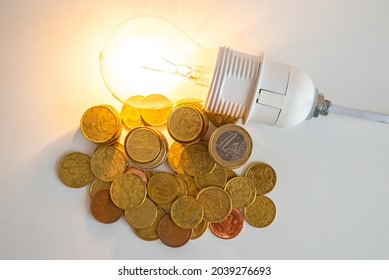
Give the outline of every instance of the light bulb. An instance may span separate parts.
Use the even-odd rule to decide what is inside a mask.
[[[294,66],[272,60],[263,54],[252,55],[221,46],[218,50],[211,50],[195,42],[181,29],[167,20],[156,16],[140,16],[126,20],[116,28],[106,42],[100,56],[100,66],[103,79],[110,92],[122,103],[134,107],[151,109],[162,108],[172,104],[160,103],[135,102],[136,98],[131,97],[141,95],[162,94],[174,103],[184,99],[203,102],[207,111],[231,116],[242,119],[243,124],[250,120],[277,127],[290,127],[317,116],[326,115],[330,112],[384,122],[389,122],[388,115],[355,110],[333,105],[316,89],[310,77],[302,70]]]

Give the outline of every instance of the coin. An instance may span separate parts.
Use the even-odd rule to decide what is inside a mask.
[[[123,174],[126,169],[127,163],[127,159],[121,150],[121,149],[114,145],[108,146],[98,146],[91,158],[91,169],[93,174],[99,179],[103,181],[110,182],[122,174]]]
[[[203,209],[200,203],[195,198],[188,196],[184,196],[177,199],[172,206],[170,214],[171,214],[171,217],[175,224],[182,228],[191,229],[197,226],[201,221],[203,217]]]
[[[90,205],[90,211],[97,221],[108,224],[108,223],[112,223],[118,220],[122,216],[123,210],[116,206],[112,201],[110,197],[110,193],[109,189],[103,189],[95,194],[91,200]]]
[[[197,186],[195,182],[194,177],[191,176],[186,174],[178,174],[177,176],[181,178],[185,181],[187,188],[187,195],[189,196],[196,197],[198,193],[200,190]]]
[[[158,204],[166,204],[172,201],[177,197],[179,188],[179,183],[175,175],[170,173],[164,172],[158,172],[153,175],[150,179],[147,186],[148,194],[153,201]]]
[[[202,137],[203,127],[204,123],[201,114],[196,107],[189,104],[180,104],[175,107],[170,113],[168,117],[167,124],[167,128],[168,132],[173,139],[179,142],[184,143],[189,143],[194,142],[198,140]]]
[[[135,129],[133,128],[144,126],[144,124],[141,117],[141,110],[140,108],[145,97],[143,96],[137,95],[129,98],[123,106],[121,110],[121,117],[124,124],[130,129]]]
[[[159,239],[158,234],[158,226],[161,220],[166,214],[164,210],[159,207],[157,207],[157,215],[155,220],[152,225],[149,226],[144,228],[138,228],[132,227],[137,236],[143,240],[147,241],[151,241]]]
[[[227,192],[221,188],[213,186],[202,189],[197,195],[197,199],[202,206],[204,211],[204,215],[203,219],[209,222],[219,222],[225,219],[229,214],[231,210],[232,206],[231,199]]]
[[[228,181],[233,178],[236,177],[237,177],[237,175],[233,170],[229,168],[225,168],[225,170],[227,177],[227,181]]]
[[[197,177],[208,175],[215,167],[215,163],[209,154],[207,144],[200,142],[196,142],[198,143],[193,143],[186,146],[183,151],[181,157],[181,165],[184,171],[189,175]]]
[[[208,115],[210,120],[214,125],[218,127],[228,124],[236,124],[239,119],[235,117],[232,117],[230,116],[217,113],[214,113],[208,112]]]
[[[165,124],[169,113],[172,108],[173,104],[168,98],[162,95],[158,94],[153,94],[145,97],[142,103],[141,114],[142,119],[148,124],[154,126],[159,126]]]
[[[193,227],[193,233],[191,239],[197,239],[203,235],[206,231],[208,228],[209,222],[208,222],[203,219],[194,229]]]
[[[240,209],[233,208],[230,213],[223,221],[216,223],[210,223],[210,228],[213,233],[218,237],[224,239],[231,239],[237,236],[241,231],[243,227],[244,218],[242,214],[239,210]]]
[[[110,189],[111,183],[112,182],[106,182],[102,181],[99,179],[95,179],[91,184],[89,188],[89,195],[91,199],[95,194],[101,190],[106,189]]]
[[[200,177],[196,177],[194,178],[197,186],[200,189],[210,186],[216,186],[218,187],[223,188],[227,181],[227,175],[224,168],[217,164],[216,165],[212,172],[209,174],[205,176]]]
[[[162,218],[159,224],[158,229],[158,234],[161,241],[166,245],[172,247],[179,247],[185,245],[190,239],[192,235],[192,229],[184,229],[176,225],[173,221],[170,215],[171,214],[168,214]]]
[[[184,179],[183,179],[177,175],[175,175],[177,180],[179,183],[178,189],[178,193],[175,199],[172,201],[168,203],[164,204],[158,204],[158,206],[159,206],[165,210],[169,210],[170,211],[174,202],[179,198],[187,195],[187,187],[185,182]]]
[[[61,181],[67,186],[75,188],[79,188],[87,185],[94,177],[90,165],[91,159],[88,155],[81,153],[77,152],[73,152],[64,156],[61,160],[58,167],[58,174]]]
[[[112,106],[108,107],[107,105],[102,105],[89,108],[83,115],[80,122],[80,127],[83,134],[88,140],[97,144],[101,144],[112,141],[113,138],[117,137],[118,130],[121,134],[122,124],[118,120],[118,114],[116,110]]]
[[[239,126],[231,124],[229,124],[220,127],[214,131],[209,141],[209,152],[213,160],[221,166],[230,168],[234,169],[243,166],[248,160],[252,152],[253,145],[252,144],[252,140],[250,136],[246,130]]]
[[[134,208],[138,206],[145,201],[147,191],[146,186],[144,182],[138,175],[132,174],[123,174],[117,178],[113,181],[110,189],[112,201],[121,209]]]
[[[277,178],[276,174],[273,168],[269,165],[265,163],[255,163],[248,168],[245,173],[245,176],[253,182],[255,186],[257,195],[261,195],[266,194],[273,190],[276,184]]]
[[[136,162],[141,163],[145,163],[153,161],[158,156],[161,151],[161,144],[160,139],[156,132],[152,129],[147,127],[139,127],[130,131],[127,136],[125,140],[125,149],[127,154],[130,159]]]
[[[134,174],[139,176],[145,183],[147,186],[148,180],[148,178],[144,171],[141,170],[134,167],[129,167],[125,172],[125,173],[130,174]]]
[[[230,195],[232,202],[232,208],[244,208],[250,205],[255,200],[256,194],[256,189],[254,183],[249,179],[245,177],[240,176],[230,179],[225,186],[226,192]]]
[[[128,224],[135,228],[142,229],[142,228],[146,228],[152,225],[156,219],[157,215],[157,209],[154,203],[148,198],[146,198],[143,203],[142,203],[138,206],[134,208],[126,208],[125,211],[125,217]]]
[[[244,209],[244,214],[246,219],[248,223],[255,227],[261,227],[259,228],[265,227],[271,224],[275,218],[276,214],[276,209],[275,205],[271,199],[265,196],[256,196],[255,201],[249,206]]]
[[[168,163],[170,167],[173,171],[177,173],[184,174],[184,171],[181,165],[181,155],[184,148],[184,145],[178,142],[174,142],[170,147],[167,158],[168,159]]]

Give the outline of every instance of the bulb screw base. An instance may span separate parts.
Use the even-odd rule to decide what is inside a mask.
[[[315,107],[314,108],[313,114],[312,116],[316,118],[320,116],[321,115],[327,116],[329,112],[329,110],[331,106],[331,101],[324,98],[324,95],[320,93],[318,93],[318,95]]]

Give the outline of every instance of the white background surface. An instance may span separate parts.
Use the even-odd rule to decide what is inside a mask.
[[[254,153],[249,162],[262,161],[272,164],[278,175],[277,187],[269,194],[277,206],[277,217],[272,225],[264,229],[256,229],[246,224],[238,238],[227,241],[216,238],[211,232],[181,248],[172,249],[159,242],[146,242],[137,238],[123,219],[112,225],[99,224],[90,214],[87,189],[68,189],[57,179],[56,170],[60,157],[73,150],[91,154],[94,147],[83,138],[77,126],[83,113],[90,106],[107,103],[120,107],[106,89],[100,77],[98,55],[106,38],[117,24],[131,16],[149,14],[162,16],[176,23],[196,40],[209,47],[224,45],[254,54],[263,51],[274,59],[299,66],[310,74],[317,87],[336,104],[389,113],[389,96],[387,86],[389,67],[389,2],[385,0],[367,1],[336,0],[316,1],[247,0],[231,1],[183,1],[23,0],[18,1],[0,0],[0,118],[1,122],[0,161],[0,258],[5,259],[389,259],[389,179],[388,164],[389,125],[331,116],[313,120],[291,129],[279,129],[251,123],[246,126],[254,140]],[[237,173],[242,174],[244,167]]]

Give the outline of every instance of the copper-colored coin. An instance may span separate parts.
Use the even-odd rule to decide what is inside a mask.
[[[246,219],[249,224],[255,227],[259,227],[260,228],[265,227],[271,224],[275,218],[276,214],[276,207],[272,200],[265,196],[256,196],[256,198],[252,204],[244,209],[244,214]]]
[[[255,163],[248,168],[244,176],[251,180],[254,184],[256,189],[256,195],[261,195],[266,194],[273,190],[276,184],[277,178],[276,174],[273,168],[269,165],[265,163]]]
[[[184,229],[176,225],[173,221],[169,213],[168,215],[164,216],[161,220],[158,227],[158,234],[161,241],[166,245],[172,247],[179,247],[185,245],[190,239],[192,235],[192,229]]]
[[[110,197],[110,193],[109,189],[104,189],[95,194],[92,199],[90,205],[90,209],[92,214],[98,222],[109,224],[107,223],[112,223],[118,220],[122,216],[123,210],[116,206],[112,201]]]
[[[243,224],[244,218],[242,214],[239,210],[240,209],[233,208],[228,216],[223,221],[216,223],[210,223],[210,227],[212,232],[218,237],[224,239],[231,239],[237,236],[241,231],[243,227]]]
[[[251,155],[253,147],[251,136],[249,134],[245,129],[237,125],[229,124],[220,127],[214,131],[209,141],[209,152],[213,160],[221,166],[235,169],[240,167],[244,165],[248,160]]]
[[[134,174],[139,176],[145,183],[147,186],[148,180],[148,178],[144,171],[141,170],[134,167],[130,167],[124,172],[127,174]]]
[[[90,163],[91,161],[90,157],[82,153],[75,152],[66,155],[62,159],[58,167],[58,173],[61,180],[64,184],[70,187],[77,188],[83,187],[89,183],[93,179],[93,175],[91,169]]]

